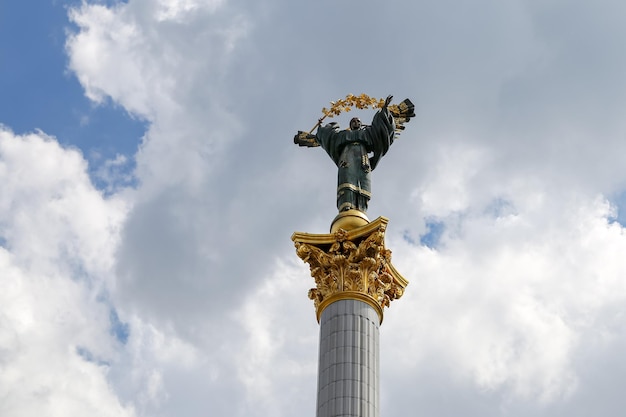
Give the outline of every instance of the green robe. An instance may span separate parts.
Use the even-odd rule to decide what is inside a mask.
[[[315,140],[329,155],[338,167],[337,205],[339,212],[354,209],[366,212],[371,194],[371,177],[370,173],[377,165],[381,157],[384,156],[393,142],[395,131],[394,119],[386,108],[377,112],[374,117],[371,126],[365,126],[358,130],[340,130],[336,121],[318,128]],[[370,158],[368,154],[373,154]]]

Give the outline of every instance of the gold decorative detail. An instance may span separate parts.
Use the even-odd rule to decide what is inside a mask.
[[[325,307],[335,301],[342,299],[355,299],[366,302],[377,310],[381,323],[383,318],[383,308],[389,306],[391,301],[401,297],[408,282],[395,269],[391,263],[391,251],[384,247],[384,236],[388,220],[382,216],[374,221],[363,226],[349,230],[341,228],[330,234],[320,234],[296,233],[291,237],[295,244],[297,255],[310,266],[311,276],[315,279],[316,287],[309,290],[308,297],[314,301],[318,322]]]
[[[342,211],[337,215],[331,224],[330,233],[332,234],[341,229],[350,230],[358,228],[366,225],[369,223],[369,219],[367,218],[366,214],[358,210],[353,209]]]
[[[343,183],[339,185],[338,185],[337,189],[339,190],[344,189],[348,189],[356,192],[362,195],[364,195],[371,198],[371,192],[365,190],[360,187],[354,185],[349,183]]]
[[[330,109],[324,108],[321,110],[325,117],[332,117],[340,114],[343,112],[349,112],[354,105],[359,109],[365,109],[371,106],[373,108],[382,108],[386,99],[378,99],[371,97],[366,94],[361,94],[357,96],[352,94],[348,94],[345,99],[341,99],[329,102],[331,105]],[[394,106],[398,107],[391,104],[390,109]]]
[[[386,99],[379,99],[371,97],[363,93],[359,95],[348,94],[345,98],[330,102],[331,106],[330,108],[322,108],[323,117],[318,122],[308,133],[312,133],[321,123],[326,117],[331,118],[344,112],[348,112],[352,110],[352,106],[358,109],[366,109],[371,107],[372,109],[383,108]],[[402,110],[397,104],[390,104],[388,107],[392,114],[397,114]]]

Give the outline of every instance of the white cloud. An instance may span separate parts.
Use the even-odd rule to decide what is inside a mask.
[[[2,308],[0,323],[0,395],[5,399],[0,407],[2,415],[83,415],[130,416],[135,415],[133,406],[119,401],[107,378],[110,363],[116,354],[117,346],[109,331],[109,306],[97,301],[107,283],[115,284],[110,276],[120,223],[125,213],[124,204],[114,199],[106,200],[92,187],[86,172],[86,163],[78,151],[61,147],[54,139],[39,133],[17,136],[3,127],[0,131],[0,181],[3,185],[0,201],[0,234],[3,244],[0,248],[0,275],[3,285],[0,297]]]
[[[215,176],[223,174],[224,162],[220,156],[228,144],[236,140],[241,130],[239,120],[227,109],[230,100],[218,83],[224,76],[234,46],[247,30],[247,23],[242,14],[232,10],[224,2],[162,1],[157,2],[136,1],[109,7],[87,4],[71,12],[72,19],[79,27],[79,31],[71,35],[67,43],[70,64],[89,97],[97,101],[109,97],[130,112],[148,119],[151,123],[137,157],[137,179],[141,185],[136,193],[127,194],[134,204],[125,227],[119,265],[121,287],[114,294],[132,310],[137,304],[161,316],[200,310],[217,279],[210,271],[226,271],[221,254],[219,233],[226,233],[219,217],[219,195],[212,195],[207,191],[221,183]],[[174,301],[163,306],[165,299]]]
[[[313,279],[307,276],[305,268],[294,260],[288,263],[278,262],[273,272],[263,280],[263,284],[249,296],[244,305],[236,315],[247,336],[237,354],[237,373],[245,389],[246,415],[291,415],[305,408],[304,404],[308,404],[308,409],[313,410],[315,406],[313,393],[316,385],[317,361],[317,342],[318,330],[312,301],[308,300],[306,295],[308,290],[312,285]]]
[[[619,254],[626,250],[626,238],[623,228],[610,220],[613,210],[605,200],[599,199],[584,202],[564,191],[561,202],[545,196],[542,203],[503,217],[470,213],[452,233],[445,232],[437,250],[413,246],[399,240],[393,241],[395,265],[413,279],[406,296],[390,309],[385,325],[386,348],[390,358],[403,358],[392,364],[394,375],[406,373],[407,367],[411,367],[418,381],[423,368],[433,359],[444,364],[445,371],[474,382],[488,391],[497,391],[506,387],[514,397],[545,403],[567,403],[577,389],[583,369],[578,361],[578,352],[591,350],[598,352],[608,348],[597,344],[598,332],[616,335],[602,324],[609,317],[622,323],[623,318],[613,312],[626,302],[626,285],[622,278],[626,272],[626,265]],[[552,204],[560,215],[552,215],[546,206]]]
[[[197,415],[210,409],[218,415],[290,415],[313,409],[317,334],[307,290],[312,283],[305,266],[298,267],[288,236],[295,230],[323,233],[334,215],[334,168],[320,149],[299,149],[290,142],[296,130],[310,128],[327,102],[350,92],[413,98],[419,113],[376,170],[370,216],[391,216],[388,238],[396,266],[411,282],[406,295],[388,310],[382,329],[384,415],[406,413],[416,396],[432,414],[505,415],[572,415],[610,381],[625,382],[608,364],[606,380],[596,375],[588,357],[619,364],[624,323],[624,236],[608,198],[626,185],[624,126],[623,53],[614,42],[624,31],[611,15],[620,16],[620,6],[526,2],[464,6],[448,1],[431,4],[391,4],[384,8],[342,3],[153,1],[133,0],[109,6],[87,3],[69,12],[78,29],[67,38],[68,65],[93,101],[104,104],[110,101],[150,123],[136,158],[137,187],[104,198],[89,182],[83,157],[41,133],[20,137],[3,130],[1,175],[6,179],[0,199],[3,270],[15,278],[2,300],[7,303],[3,358],[22,354],[26,362],[8,362],[7,379],[45,374],[48,397],[76,401],[75,387],[90,387],[89,404],[104,404],[112,415]],[[406,242],[403,235],[418,243],[428,219],[440,222],[444,231],[433,249]],[[110,334],[109,308],[114,306],[131,331],[125,345]],[[65,392],[59,363],[69,367],[76,379]],[[12,406],[23,407],[27,393],[39,392],[26,383]],[[618,411],[621,396],[613,395],[603,410]],[[54,364],[49,365],[39,346],[50,346]],[[593,54],[599,73],[584,59]],[[21,340],[27,336],[38,342],[24,347]],[[559,19],[564,9],[573,20]],[[97,300],[102,291],[111,299]]]
[[[35,272],[43,274],[65,272],[74,275],[78,270],[104,281],[114,264],[114,251],[122,221],[127,209],[124,202],[116,198],[104,199],[99,191],[93,187],[86,171],[87,164],[78,150],[62,148],[55,139],[47,136],[41,132],[18,137],[4,128],[0,133],[2,144],[2,159],[3,191],[0,206],[2,233],[17,261]]]
[[[185,98],[198,93],[197,88],[210,93],[211,87],[198,85],[200,76],[207,75],[212,76],[219,75],[228,59],[229,52],[240,37],[246,34],[246,22],[239,16],[229,16],[228,11],[217,13],[224,8],[221,1],[191,1],[171,0],[153,1],[139,0],[108,7],[102,5],[85,3],[80,8],[70,9],[70,17],[80,30],[69,35],[66,46],[70,60],[69,67],[76,75],[83,86],[88,97],[99,103],[108,97],[123,106],[127,111],[161,124],[178,120],[180,112],[192,112],[191,108],[181,108],[182,104],[186,105]]]

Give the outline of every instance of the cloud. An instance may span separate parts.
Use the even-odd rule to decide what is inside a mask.
[[[223,19],[225,12],[220,12],[224,7],[221,1],[145,1],[140,0],[108,7],[98,4],[85,3],[79,8],[70,9],[70,19],[77,25],[79,30],[69,35],[66,46],[69,57],[69,67],[78,78],[88,97],[98,103],[108,98],[123,106],[127,111],[152,121],[159,116],[165,121],[169,117],[177,117],[170,112],[192,111],[179,107],[183,98],[198,93],[195,83],[202,74],[219,75],[220,69],[228,59],[229,52],[240,37],[246,34],[245,21],[238,16]],[[206,55],[196,55],[202,50]]]
[[[383,214],[391,218],[387,239],[397,268],[411,281],[404,298],[391,305],[382,328],[383,408],[389,414],[406,413],[416,397],[431,414],[516,415],[572,415],[594,403],[602,388],[621,381],[619,349],[624,343],[623,231],[610,198],[625,187],[622,68],[623,53],[612,39],[621,39],[620,5],[573,3],[562,20],[563,5],[531,2],[459,4],[447,0],[436,4],[392,2],[385,7],[330,3],[305,5],[289,2],[132,1],[110,5],[84,3],[69,12],[76,29],[67,37],[68,66],[93,102],[116,105],[149,123],[137,154],[121,156],[102,176],[106,179],[125,158],[137,162],[132,187],[110,189],[106,198],[89,183],[85,161],[77,150],[63,148],[42,133],[18,137],[5,129],[2,140],[6,193],[0,202],[4,269],[22,283],[4,301],[11,302],[7,328],[16,329],[26,311],[46,322],[59,310],[66,321],[49,323],[53,331],[23,330],[53,347],[58,362],[85,371],[82,375],[95,394],[90,404],[106,403],[112,413],[146,415],[194,415],[207,411],[231,415],[289,415],[313,408],[317,334],[307,290],[313,284],[306,267],[297,261],[289,237],[294,230],[325,233],[334,214],[335,167],[319,149],[299,149],[290,142],[296,130],[310,129],[328,101],[352,93],[413,98],[419,113],[374,173],[371,218]],[[6,358],[21,352],[56,379],[46,385],[57,396],[61,374],[43,362],[42,354],[10,337]],[[616,414],[621,398],[617,393],[605,402],[606,415]],[[418,244],[435,223],[440,233],[428,247]],[[29,368],[16,365],[17,375],[31,375]],[[584,59],[593,55],[599,72]],[[55,285],[39,286],[54,276]]]
[[[556,203],[545,196],[540,204],[501,216],[471,214],[459,221],[452,232],[444,231],[437,251],[398,240],[393,242],[395,266],[413,279],[404,298],[390,308],[384,326],[383,352],[390,350],[387,357],[394,376],[405,381],[402,386],[415,387],[430,372],[451,374],[455,379],[451,386],[473,383],[487,392],[498,393],[504,391],[504,396],[517,408],[522,400],[544,404],[569,404],[571,397],[580,391],[586,395],[595,389],[580,381],[586,369],[593,364],[580,360],[581,352],[607,353],[606,336],[621,338],[607,323],[623,323],[618,311],[626,300],[626,287],[622,279],[625,266],[620,257],[626,243],[623,227],[611,220],[614,210],[603,198],[582,203],[573,196],[558,203],[560,215],[551,216],[544,205]]]
[[[105,199],[90,183],[82,155],[76,150],[62,148],[54,139],[40,132],[19,136],[4,128],[0,128],[0,177],[4,188],[0,198],[0,274],[3,284],[0,299],[2,310],[0,317],[0,395],[5,399],[0,407],[5,415],[74,415],[89,413],[101,415],[134,416],[134,406],[119,401],[106,376],[119,347],[109,335],[109,307],[98,300],[107,285],[115,285],[110,275],[113,264],[113,253],[126,206],[117,199]]]
[[[109,7],[85,4],[69,14],[80,29],[70,36],[67,43],[70,65],[90,98],[100,102],[107,97],[123,106],[126,110],[151,122],[137,157],[137,180],[142,184],[137,192],[128,196],[134,203],[124,230],[120,264],[120,296],[151,303],[154,311],[162,310],[162,297],[181,294],[181,302],[172,304],[173,309],[197,308],[209,295],[213,278],[209,275],[204,285],[200,277],[213,268],[211,262],[219,258],[219,233],[224,233],[216,211],[211,214],[210,207],[217,207],[218,201],[204,191],[214,186],[223,164],[218,157],[230,141],[235,140],[240,130],[238,120],[220,104],[220,97],[228,98],[215,83],[223,76],[234,44],[246,33],[245,19],[221,2],[164,1],[160,2],[138,1]],[[184,297],[198,295],[196,304]],[[155,222],[162,224],[161,228],[154,228]]]

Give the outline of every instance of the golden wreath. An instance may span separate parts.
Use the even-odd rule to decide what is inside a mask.
[[[344,112],[348,112],[352,110],[352,106],[358,109],[374,108],[372,109],[383,108],[386,99],[379,99],[371,97],[364,93],[359,95],[348,94],[345,98],[330,102],[331,106],[330,108],[322,108],[323,117],[319,119],[318,123],[311,129],[310,133],[327,117],[331,118]],[[394,104],[388,106],[389,110],[393,113],[398,111],[398,106]]]
[[[382,108],[386,99],[377,99],[364,94],[356,96],[352,94],[348,94],[345,99],[340,99],[336,101],[332,101],[330,109],[324,108],[321,110],[325,117],[333,117],[340,114],[342,112],[350,112],[352,107],[356,106],[357,109],[365,109],[369,107],[374,108]],[[391,105],[389,107],[391,111],[397,105]]]

